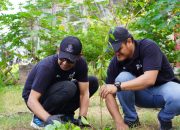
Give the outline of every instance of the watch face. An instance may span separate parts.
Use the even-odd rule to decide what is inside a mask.
[[[115,82],[114,86],[115,85],[116,86],[120,86],[120,82]]]
[[[117,91],[121,91],[121,82],[115,82],[115,84],[113,84],[117,87]]]

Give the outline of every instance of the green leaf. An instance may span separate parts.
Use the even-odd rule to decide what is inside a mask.
[[[61,123],[58,121],[57,120],[53,120],[54,125],[58,128],[62,127],[62,123]]]
[[[90,125],[88,121],[86,119],[86,117],[85,119],[82,115],[81,120],[84,125]]]
[[[45,130],[56,130],[56,126],[52,125],[47,125],[45,128]]]
[[[76,126],[71,130],[81,130],[81,128],[77,126]]]

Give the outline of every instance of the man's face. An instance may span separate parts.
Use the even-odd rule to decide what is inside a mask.
[[[75,63],[74,63],[67,59],[63,58],[62,59],[58,59],[58,63],[61,69],[65,71],[67,71],[74,67]]]
[[[122,43],[120,48],[116,53],[115,51],[116,58],[117,56],[118,61],[124,61],[124,60],[132,58],[134,51],[134,44],[132,42],[131,38],[128,38],[127,41],[127,43],[123,42],[125,43]]]

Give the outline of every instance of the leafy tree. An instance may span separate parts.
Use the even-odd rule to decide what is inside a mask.
[[[10,6],[11,6],[11,2],[10,4],[9,0],[1,0],[0,3],[0,11],[7,10],[9,5]]]
[[[57,52],[57,49],[62,39],[67,36],[72,35],[79,37],[83,45],[83,54],[89,62],[94,60],[93,66],[98,70],[100,77],[104,77],[105,71],[101,74],[101,69],[98,69],[99,64],[104,63],[104,61],[109,60],[113,53],[108,54],[104,54],[107,47],[108,39],[107,34],[110,27],[115,26],[123,25],[129,28],[137,38],[147,37],[155,40],[160,46],[171,61],[176,60],[175,56],[178,56],[174,50],[174,41],[166,37],[174,32],[180,32],[175,26],[179,24],[178,9],[177,5],[178,1],[162,0],[157,1],[153,0],[120,0],[122,1],[115,0],[111,1],[107,0],[101,0],[97,1],[93,0],[85,0],[81,3],[75,2],[72,0],[39,0],[33,1],[29,0],[23,5],[21,5],[21,12],[14,14],[0,14],[0,29],[7,28],[8,32],[1,32],[0,36],[1,38],[0,42],[1,48],[1,64],[4,66],[15,57],[22,59],[26,59],[32,62],[36,62],[45,57],[53,54]],[[7,7],[7,0],[3,0],[2,2],[5,7]],[[0,8],[5,10],[6,8]],[[8,59],[6,57],[8,53]]]
[[[144,9],[146,10],[133,20],[129,27],[130,28],[134,31],[134,32],[137,37],[142,38],[150,38],[157,42],[157,43],[161,48],[164,52],[170,61],[171,62],[175,62],[177,58],[177,52],[175,51],[174,50],[175,43],[173,38],[169,38],[170,35],[173,35],[174,32],[179,32],[179,28],[176,28],[176,25],[178,25],[180,20],[179,19],[179,13],[178,0],[160,0],[156,2],[153,2],[153,1]]]

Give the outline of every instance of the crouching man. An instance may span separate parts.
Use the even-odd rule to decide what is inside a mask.
[[[32,111],[34,115],[31,124],[31,126],[37,129],[41,129],[48,124],[52,124],[54,120],[65,122],[69,121],[74,122],[74,111],[79,107],[79,114],[78,123],[76,119],[76,121],[79,125],[83,125],[80,118],[88,116],[87,115],[89,103],[89,98],[97,91],[98,87],[98,82],[97,78],[92,76],[88,78],[88,69],[87,64],[85,60],[81,55],[82,45],[80,41],[77,37],[70,36],[63,39],[60,45],[59,54],[52,55],[47,57],[41,61],[37,64],[35,66],[31,71],[27,79],[22,95],[28,108]]]
[[[110,30],[109,35],[109,39],[110,45],[114,48],[115,55],[112,59],[108,68],[107,75],[106,84],[102,88],[100,94],[102,98],[105,98],[108,109],[112,116],[116,124],[117,130],[124,130],[130,128],[139,126],[140,124],[137,112],[136,113],[135,105],[140,107],[149,108],[161,108],[161,109],[158,115],[158,119],[160,124],[160,130],[172,130],[172,119],[176,116],[180,115],[180,86],[179,82],[175,77],[172,69],[166,57],[154,41],[150,40],[151,39],[134,40],[132,35],[130,34],[128,30],[122,27],[117,27]],[[116,93],[123,110],[124,116],[124,121],[122,118],[119,111],[118,106],[114,97]]]

